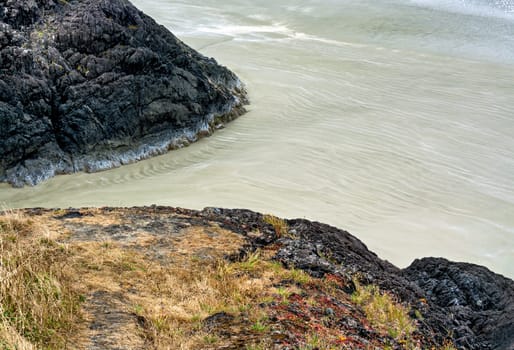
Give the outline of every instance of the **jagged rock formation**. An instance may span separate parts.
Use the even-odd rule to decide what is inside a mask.
[[[34,185],[56,174],[83,171],[97,171],[118,166],[186,145],[200,137],[210,134],[215,128],[243,113],[246,94],[241,82],[233,73],[190,48],[165,29],[125,0],[0,0],[0,181],[9,182],[15,186]]]
[[[404,271],[407,278],[417,284],[424,292],[429,300],[444,310],[449,317],[445,320],[447,329],[451,329],[457,342],[467,349],[514,349],[514,282],[481,266],[465,263],[455,263],[442,258],[424,258],[415,261]]]

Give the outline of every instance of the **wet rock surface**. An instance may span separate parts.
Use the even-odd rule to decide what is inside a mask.
[[[97,171],[119,166],[184,146],[211,132],[244,112],[243,106],[246,102],[246,94],[240,81],[232,72],[190,48],[126,0],[0,0],[0,181],[7,181],[15,186],[34,185],[57,174],[81,171]]]

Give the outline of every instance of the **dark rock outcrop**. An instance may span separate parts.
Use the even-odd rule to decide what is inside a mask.
[[[83,171],[93,172],[118,166],[184,146],[205,135],[244,112],[243,106],[246,102],[246,94],[241,82],[232,72],[188,47],[162,26],[156,23],[126,0],[0,0],[0,181],[7,181],[15,186],[34,185],[56,174]]]
[[[446,327],[452,331],[457,343],[468,349],[514,349],[514,281],[497,274],[484,267],[472,264],[452,262],[442,258],[424,258],[414,261],[404,272],[406,277],[417,284],[424,292],[428,300],[441,308],[448,315]]]
[[[472,264],[452,262],[441,258],[427,258],[416,260],[406,269],[400,269],[369,251],[364,243],[346,231],[328,225],[301,219],[288,220],[290,237],[277,237],[272,227],[264,222],[261,215],[247,210],[232,210],[213,208],[206,208],[200,215],[214,221],[219,221],[222,226],[248,236],[251,231],[258,230],[264,233],[263,237],[250,237],[255,248],[278,243],[279,248],[275,258],[287,265],[302,269],[316,277],[332,274],[342,276],[348,283],[348,292],[352,292],[353,279],[358,278],[362,283],[378,285],[382,290],[388,291],[411,306],[413,316],[420,315],[419,330],[425,339],[432,339],[434,344],[442,344],[445,339],[453,339],[459,349],[481,350],[485,349],[514,350],[514,281],[492,272],[484,267]]]

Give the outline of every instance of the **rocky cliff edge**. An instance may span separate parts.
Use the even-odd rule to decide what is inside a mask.
[[[302,219],[286,220],[245,210],[207,208],[201,211],[154,206],[133,208],[91,208],[60,210],[32,209],[0,215],[0,248],[2,252],[0,299],[0,345],[20,346],[21,339],[46,348],[103,349],[421,349],[441,350],[462,349],[489,349],[510,350],[514,348],[514,282],[481,266],[453,262],[440,258],[423,258],[402,270],[381,259],[350,233],[327,225]]]

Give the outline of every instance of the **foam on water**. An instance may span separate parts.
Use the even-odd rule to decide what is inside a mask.
[[[348,46],[363,46],[358,44],[329,39],[313,35],[295,31],[284,24],[280,23],[273,23],[269,25],[240,25],[222,24],[207,26],[201,26],[197,28],[194,33],[196,35],[200,35],[204,34],[208,35],[212,34],[231,37],[240,40],[261,40],[265,41],[270,40],[278,40],[289,39],[298,40],[315,41],[327,44],[339,46],[341,45]],[[253,18],[256,16],[250,16]]]
[[[410,0],[415,4],[422,6],[469,15],[492,17],[514,20],[514,0]]]
[[[240,25],[218,25],[209,27],[201,26],[196,29],[197,32],[202,33],[211,33],[223,35],[236,36],[258,33],[272,33],[281,34],[287,36],[291,35],[292,31],[284,25],[277,23],[278,24],[256,26]]]

